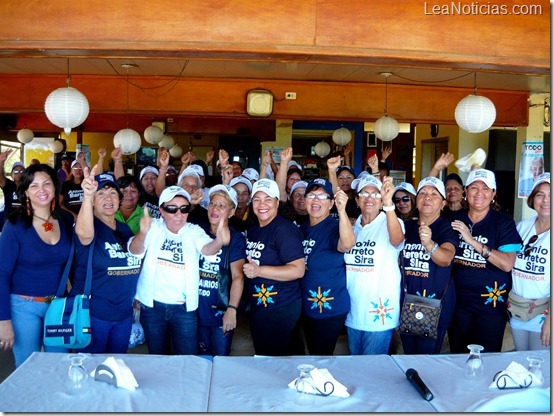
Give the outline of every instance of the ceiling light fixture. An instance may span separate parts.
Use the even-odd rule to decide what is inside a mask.
[[[325,157],[329,154],[331,149],[329,144],[325,141],[321,141],[315,145],[315,149],[314,150],[317,156],[321,157],[319,158],[323,158]]]
[[[122,64],[122,66],[127,70],[126,79],[127,103],[127,107],[126,111],[127,115],[127,128],[121,130],[116,133],[114,137],[114,147],[120,147],[123,155],[129,155],[134,154],[140,149],[141,145],[141,138],[139,133],[132,129],[128,128],[129,122],[129,69],[136,67],[136,65],[132,64]]]
[[[343,127],[341,127],[333,132],[332,137],[333,142],[338,145],[340,146],[344,146],[350,142],[352,138],[352,134],[351,134],[350,130],[347,129]]]
[[[397,121],[393,118],[388,116],[388,110],[387,112],[388,102],[388,77],[394,74],[388,72],[384,72],[379,74],[385,77],[386,81],[385,88],[385,110],[384,108],[385,115],[377,120],[374,126],[374,130],[375,136],[379,139],[383,141],[391,141],[397,137],[399,132],[399,125]]]
[[[474,94],[463,98],[457,105],[455,111],[455,119],[460,128],[470,133],[480,133],[490,128],[494,123],[496,116],[496,110],[494,105],[491,100],[486,97],[477,95],[476,77],[476,73],[474,73]]]

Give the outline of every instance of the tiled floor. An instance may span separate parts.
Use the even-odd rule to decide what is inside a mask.
[[[248,318],[245,314],[239,317],[237,328],[234,335],[231,353],[232,356],[249,356],[254,355],[254,352],[249,330]],[[0,350],[0,382],[3,382],[15,369],[12,351],[5,352]],[[342,334],[339,338],[337,345],[334,352],[335,355],[348,355],[349,353],[346,334]],[[508,324],[505,333],[502,351],[510,351],[514,350],[514,346],[509,325]],[[147,354],[148,350],[145,344],[144,344],[133,349],[129,349],[128,353]],[[391,353],[399,354],[403,353],[401,344],[397,343],[392,343],[396,346]],[[449,353],[449,348],[448,339],[445,339],[441,353]]]

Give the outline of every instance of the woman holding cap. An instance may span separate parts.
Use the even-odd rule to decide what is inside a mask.
[[[187,191],[177,186],[169,186],[160,194],[159,205],[162,218],[153,219],[146,215],[141,220],[139,233],[132,239],[129,245],[130,252],[144,257],[136,292],[136,298],[141,304],[140,321],[144,329],[148,349],[150,354],[166,355],[171,354],[179,355],[196,354],[198,349],[197,334],[197,314],[199,295],[199,255],[214,255],[225,245],[229,244],[229,230],[225,225],[225,219],[220,217],[214,241],[197,225],[189,223],[187,219],[191,206],[191,197]]]
[[[2,256],[0,263],[0,350],[13,349],[16,367],[20,366],[34,351],[40,351],[43,345],[43,319],[47,311],[49,302],[57,290],[65,265],[71,253],[70,249],[73,231],[73,217],[60,209],[58,202],[59,192],[59,179],[54,169],[44,164],[29,166],[19,178],[17,192],[20,202],[20,208],[9,216],[0,238],[0,252]],[[49,352],[66,350],[45,347],[45,351]]]
[[[126,353],[131,332],[133,313],[133,301],[140,269],[141,260],[127,250],[127,243],[133,233],[129,226],[115,219],[115,215],[121,200],[121,192],[114,177],[109,173],[95,175],[99,165],[95,165],[90,172],[85,166],[82,185],[84,192],[82,205],[78,215],[75,230],[77,236],[76,245],[75,277],[70,295],[83,293],[89,255],[89,246],[93,243],[92,260],[92,278],[90,306],[92,337],[91,343],[82,351],[90,353]]]
[[[247,247],[248,261],[243,267],[244,274],[249,279],[247,283],[247,292],[250,298],[251,312],[250,327],[255,353],[259,355],[281,356],[290,354],[294,341],[293,333],[301,312],[301,300],[300,281],[305,271],[305,264],[302,234],[298,228],[278,214],[279,196],[279,189],[276,182],[265,178],[257,181],[253,186],[252,207],[258,219],[258,224],[250,228],[247,233]]]
[[[229,227],[231,235],[229,245],[224,246],[215,256],[200,256],[200,277],[198,317],[199,327],[198,338],[200,355],[229,355],[234,331],[237,324],[237,310],[242,296],[244,285],[243,265],[245,264],[246,242],[245,237],[239,232]],[[219,226],[220,219],[223,218],[225,226],[228,226],[229,219],[233,216],[237,202],[237,194],[231,186],[219,184],[210,189],[208,211],[209,224],[201,224],[201,226],[211,238],[216,238],[217,230]],[[227,293],[229,301],[226,309],[218,308],[219,274],[224,269],[229,271],[231,278],[230,293]]]
[[[414,187],[409,183],[405,182],[401,182],[395,187],[393,195],[393,202],[396,208],[396,215],[404,221],[412,220],[417,218],[416,195],[416,191]]]
[[[550,227],[551,222],[550,211],[551,206],[550,195],[550,173],[546,172],[538,176],[527,200],[527,205],[536,211],[537,215],[520,221],[517,225],[517,229],[524,243],[524,247],[517,255],[512,273],[513,286],[508,299],[508,307],[510,318],[510,325],[516,350],[521,351],[546,349],[550,347]]]
[[[400,270],[398,266],[398,255],[404,246],[404,223],[396,216],[392,196],[394,189],[392,177],[386,177],[384,184],[372,174],[353,181],[352,186],[357,192],[356,201],[362,212],[353,227],[356,238],[355,246],[345,254],[347,284],[351,306],[346,321],[349,348],[352,355],[387,354],[393,333],[399,322],[400,304]]]
[[[507,320],[506,303],[507,297],[512,285],[511,273],[517,253],[521,248],[522,241],[517,231],[514,219],[495,209],[496,181],[493,171],[483,169],[478,169],[470,171],[466,184],[466,192],[469,209],[454,211],[455,219],[450,225],[460,236],[452,270],[456,291],[456,305],[453,320],[448,331],[451,353],[466,353],[468,344],[478,344],[484,347],[484,352],[500,352]]]
[[[346,317],[350,309],[350,301],[346,285],[346,274],[344,254],[353,247],[356,239],[349,219],[346,213],[346,204],[349,196],[341,189],[334,193],[330,182],[321,178],[312,180],[306,188],[306,204],[310,220],[300,225],[304,236],[303,243],[306,260],[306,272],[301,282],[302,292],[302,321],[309,354],[314,355],[333,355],[338,338],[343,328]],[[340,220],[330,217],[330,211],[335,202]]]
[[[403,286],[408,293],[435,299],[440,299],[442,307],[436,340],[400,333],[404,354],[439,354],[448,327],[451,321],[455,304],[455,292],[454,285],[451,281],[451,268],[458,240],[451,226],[450,221],[441,216],[441,210],[446,205],[444,183],[435,177],[427,177],[420,181],[417,191],[416,203],[419,214],[418,218],[405,221],[406,239],[401,259],[403,268]]]

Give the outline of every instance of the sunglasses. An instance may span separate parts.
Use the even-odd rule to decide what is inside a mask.
[[[15,170],[11,173],[14,174],[21,174],[25,171],[23,170]]]
[[[523,250],[524,256],[527,257],[530,255],[533,248],[532,244],[533,244],[537,241],[538,237],[538,235],[533,235],[525,246]]]
[[[161,207],[168,213],[171,214],[176,214],[178,210],[179,211],[183,214],[185,214],[189,212],[191,207],[189,203],[188,205],[183,205],[179,207],[175,205],[169,205]]]
[[[410,197],[408,196],[404,196],[402,197],[394,197],[393,200],[394,203],[398,203],[402,201],[403,202],[408,202],[410,201]]]

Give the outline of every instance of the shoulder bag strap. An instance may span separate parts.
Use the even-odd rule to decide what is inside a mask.
[[[87,265],[86,277],[85,282],[84,293],[82,294],[90,296],[91,292],[92,274],[92,260],[94,248],[95,241],[95,237],[90,245],[89,249],[89,253]]]
[[[67,261],[56,293],[56,297],[63,297],[64,295],[72,264],[73,258],[75,254],[75,239],[76,237],[74,232],[71,243],[70,253]]]

